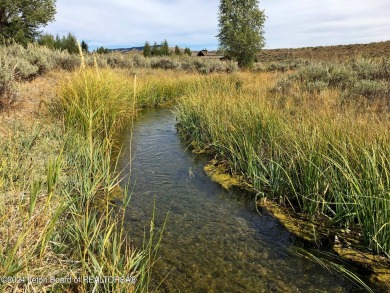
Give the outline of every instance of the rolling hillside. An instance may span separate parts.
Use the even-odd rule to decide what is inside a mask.
[[[346,45],[330,46],[308,47],[289,49],[267,49],[261,50],[257,56],[259,62],[281,61],[289,59],[301,58],[315,60],[330,60],[337,61],[346,60],[359,57],[366,58],[373,58],[390,57],[390,41],[383,42],[379,42],[366,44],[356,44]]]

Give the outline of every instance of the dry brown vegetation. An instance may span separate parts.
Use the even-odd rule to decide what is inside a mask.
[[[306,59],[316,61],[346,61],[358,58],[380,58],[385,57],[390,58],[390,41],[386,41],[384,42],[377,42],[366,44],[355,44],[347,45],[327,46],[309,47],[297,48],[275,49],[265,49],[258,53],[257,56],[259,62],[275,62],[296,59]]]

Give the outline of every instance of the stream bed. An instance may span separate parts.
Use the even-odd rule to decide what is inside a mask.
[[[143,111],[134,123],[132,136],[130,131],[125,132],[123,137],[124,147],[119,166],[123,170],[124,178],[123,182],[127,182],[126,176],[130,175],[131,202],[126,214],[126,228],[135,246],[142,247],[144,231],[148,231],[155,203],[155,226],[161,228],[169,212],[159,251],[159,259],[155,265],[152,284],[160,292],[363,292],[340,274],[332,273],[318,264],[299,256],[294,251],[294,237],[277,220],[266,214],[261,215],[257,212],[254,197],[244,191],[236,190],[227,191],[210,180],[203,170],[208,158],[192,154],[187,145],[178,135],[175,126],[175,117],[170,109],[148,109]]]

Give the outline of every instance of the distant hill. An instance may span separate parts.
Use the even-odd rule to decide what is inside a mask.
[[[378,42],[366,44],[355,44],[347,45],[327,46],[309,47],[285,49],[262,49],[257,55],[258,61],[262,62],[279,61],[290,59],[303,58],[301,59],[325,60],[341,61],[359,57],[366,58],[378,58],[385,57],[390,58],[390,41],[383,42]]]
[[[119,52],[124,53],[128,52],[133,51],[143,52],[144,48],[144,46],[139,46],[141,47],[122,48],[120,48],[110,49],[111,52]],[[169,47],[169,50],[174,53],[175,47]],[[162,47],[161,45],[157,45],[158,48]],[[181,51],[184,51],[184,49],[180,48]]]
[[[124,53],[132,51],[137,51],[142,52],[144,50],[144,46],[142,46],[140,47],[123,48],[119,48],[111,49],[108,51],[115,52],[120,52]]]

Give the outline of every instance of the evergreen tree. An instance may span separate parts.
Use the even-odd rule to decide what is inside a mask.
[[[11,39],[17,42],[25,45],[29,42],[33,42],[40,33],[39,28],[47,25],[47,23],[53,21],[56,12],[55,5],[55,0],[0,0],[0,37],[6,39]]]
[[[156,42],[154,42],[154,43],[151,50],[151,55],[154,56],[159,56],[160,54],[160,50]]]
[[[83,40],[81,43],[81,47],[82,51],[86,53],[89,52],[89,47],[87,43]]]
[[[58,34],[57,33],[55,40],[55,49],[62,50],[63,50],[62,41],[62,40]]]
[[[226,52],[227,56],[236,60],[237,60],[240,67],[249,67],[254,61],[257,53],[265,44],[263,27],[266,17],[263,11],[259,9],[259,0],[221,0],[219,8],[219,32],[218,36],[221,48]]]
[[[146,42],[144,46],[143,55],[146,57],[151,57],[152,53],[151,51],[151,47],[149,43],[150,42]]]
[[[57,49],[56,41],[53,35],[49,34],[42,34],[44,35],[40,35],[37,40],[37,43],[42,46],[45,46],[51,49]]]
[[[41,45],[45,46],[49,48],[63,51],[65,50],[72,54],[75,53],[79,53],[78,42],[77,38],[72,33],[68,33],[68,35],[64,36],[62,36],[62,39],[57,33],[56,37],[50,34],[44,34],[38,37],[37,42],[40,46]],[[88,45],[83,41],[82,40],[81,46],[83,51],[88,52]]]
[[[61,42],[61,49],[63,50],[67,50],[70,54],[79,53],[78,42],[77,38],[72,34],[70,33],[69,32],[67,36],[63,36]]]
[[[179,47],[176,45],[175,48],[175,55],[182,55],[182,53]]]
[[[169,46],[167,40],[165,39],[161,44],[160,51],[160,55],[165,56],[170,55],[169,48]]]
[[[103,47],[99,47],[96,51],[96,53],[101,54],[107,54],[109,53],[109,49]]]
[[[192,54],[191,50],[189,49],[191,48],[186,47],[184,51],[184,54],[188,54],[186,55],[191,56]]]

